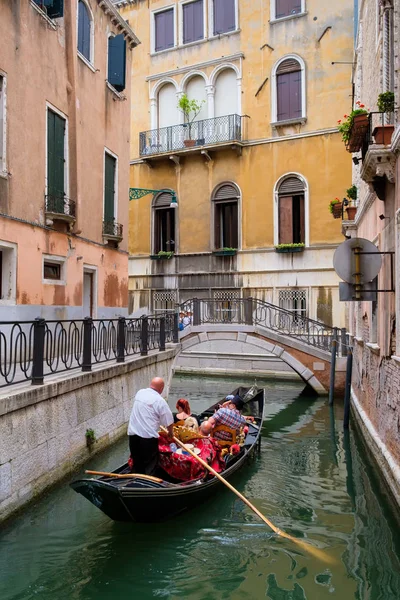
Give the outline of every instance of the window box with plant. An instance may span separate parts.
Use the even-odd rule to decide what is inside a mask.
[[[345,209],[347,213],[347,220],[354,220],[357,212],[356,199],[357,201],[357,187],[353,184],[346,192],[347,197],[348,201],[343,203],[346,207]]]
[[[237,254],[237,248],[223,247],[224,248],[220,248],[213,251],[213,255],[218,256],[233,256]]]
[[[335,219],[342,218],[343,202],[337,197],[330,202],[329,206],[329,210]]]
[[[185,122],[184,125],[187,129],[187,137],[184,141],[185,147],[192,147],[196,145],[196,140],[192,138],[192,131],[193,123],[198,115],[199,115],[205,102],[206,101],[198,101],[194,99],[190,100],[187,95],[188,94],[183,94],[179,99],[178,106],[179,110],[183,113]]]
[[[171,259],[174,255],[174,251],[160,251],[156,254],[152,255],[151,254],[150,257],[152,260],[163,260],[163,259],[167,260]]]
[[[384,124],[382,121],[382,124],[374,127],[372,135],[376,144],[389,145],[394,131],[394,124]],[[395,112],[395,97],[393,92],[390,91],[379,94],[377,102],[378,110],[383,115],[389,115]]]
[[[369,124],[369,112],[365,109],[365,105],[358,101],[356,103],[356,108],[351,111],[349,115],[344,115],[344,120],[338,120],[338,129],[342,136],[342,139],[346,146],[347,151],[351,153],[357,152],[361,149]]]
[[[290,244],[279,244],[275,247],[275,251],[278,253],[292,253],[303,252],[305,245],[304,243],[292,243]]]

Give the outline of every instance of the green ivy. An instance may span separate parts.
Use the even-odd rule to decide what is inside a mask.
[[[280,249],[300,248],[305,248],[305,244],[303,243],[290,243],[288,244],[280,244],[275,246],[275,248]]]

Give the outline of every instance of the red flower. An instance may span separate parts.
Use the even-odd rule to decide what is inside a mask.
[[[345,114],[344,117],[345,118],[347,119],[348,117],[349,116]]]
[[[338,123],[339,124],[341,124],[341,120],[339,118]]]
[[[365,105],[363,104],[359,104],[360,108],[365,108]]]

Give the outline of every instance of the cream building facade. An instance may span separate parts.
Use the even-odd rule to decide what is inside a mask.
[[[337,131],[337,120],[351,105],[350,67],[342,62],[351,61],[353,50],[353,0],[341,0],[332,4],[314,0],[267,1],[260,4],[239,0],[199,0],[192,2],[157,0],[149,5],[141,0],[118,0],[114,3],[140,36],[142,44],[132,61],[131,187],[137,190],[130,206],[129,269],[129,311],[134,314],[174,308],[175,304],[194,297],[231,298],[252,296],[337,326],[344,325],[343,307],[338,300],[338,279],[332,267],[333,252],[342,239],[339,221],[333,221],[328,204],[333,197],[344,195],[351,182],[351,162]],[[201,104],[201,110],[192,123],[187,123],[177,105],[184,94]],[[170,189],[177,194],[178,209],[171,208]],[[275,247],[281,244],[301,244],[280,253]],[[162,190],[139,197],[139,189]]]
[[[0,319],[21,321],[36,318],[63,319],[91,317],[111,317],[127,312],[129,142],[131,50],[138,44],[138,39],[109,0],[16,0],[0,4]]]

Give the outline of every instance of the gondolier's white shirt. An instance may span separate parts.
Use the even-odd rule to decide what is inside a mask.
[[[158,438],[158,431],[161,425],[168,426],[172,424],[174,420],[172,413],[167,403],[158,392],[150,388],[146,388],[138,391],[134,399],[133,407],[131,413],[128,428],[128,435],[137,435],[143,438]]]

